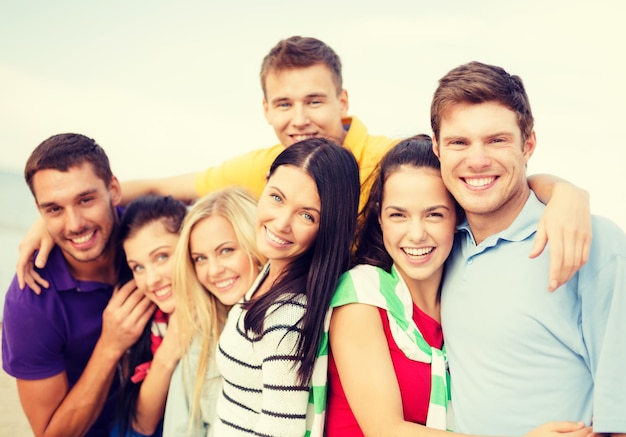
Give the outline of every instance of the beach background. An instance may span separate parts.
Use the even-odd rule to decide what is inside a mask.
[[[2,210],[0,218],[0,303],[3,309],[5,292],[9,285],[14,275],[18,244],[31,223],[38,216],[33,199],[22,175],[16,171],[0,170],[0,199],[2,199]],[[0,370],[0,436],[9,436],[24,437],[33,435],[20,405],[14,378]]]
[[[18,251],[18,244],[29,227],[38,216],[33,198],[24,180],[23,175],[16,171],[0,170],[0,198],[3,204],[0,216],[0,291],[0,303],[3,308],[4,300],[4,295],[14,275]]]
[[[275,135],[263,117],[258,72],[263,57],[278,40],[294,35],[318,37],[333,47],[342,59],[344,83],[350,98],[350,113],[359,117],[371,133],[397,137],[430,132],[429,104],[438,79],[453,67],[474,60],[499,65],[523,78],[533,107],[538,146],[528,168],[529,173],[552,173],[565,178],[590,191],[592,212],[609,217],[626,230],[626,185],[621,179],[625,141],[620,129],[626,118],[626,82],[623,78],[626,2],[618,0],[571,0],[504,2],[498,0],[450,1],[394,0],[371,4],[323,0],[305,4],[284,0],[216,2],[204,0],[150,0],[90,2],[75,0],[0,0],[0,285],[0,303],[14,273],[18,242],[38,213],[21,175],[28,154],[44,139],[61,132],[80,132],[97,140],[108,153],[114,171],[121,180],[167,176],[198,171],[247,151],[276,144]],[[0,435],[31,435],[13,420],[24,421],[10,377],[0,374]]]

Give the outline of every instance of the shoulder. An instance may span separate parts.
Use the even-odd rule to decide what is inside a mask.
[[[55,302],[59,300],[59,293],[51,276],[43,276],[50,281],[50,287],[42,290],[40,294],[36,294],[27,284],[23,290],[19,288],[16,274],[13,279],[6,292],[5,297],[3,324],[11,323],[14,321],[24,321],[25,315],[30,320],[36,322],[41,316],[43,312],[47,313],[52,312],[55,306]]]
[[[284,327],[290,327],[298,325],[301,322],[306,310],[306,298],[304,294],[291,293],[281,296],[268,308],[264,322],[264,331],[281,326]]]
[[[334,307],[356,302],[366,303],[371,305],[384,307],[384,297],[381,293],[381,289],[386,288],[394,289],[397,282],[393,275],[380,268],[370,265],[362,264],[354,267],[340,277],[337,289],[330,305]]]
[[[608,244],[614,250],[619,248],[626,252],[623,243],[626,239],[626,233],[615,223],[606,217],[593,215],[592,218],[592,230],[594,239],[592,241],[592,245],[596,240],[603,245]],[[615,242],[612,244],[608,243],[610,242]]]
[[[56,291],[76,288],[76,281],[71,274],[67,263],[60,248],[55,245],[49,255],[46,265],[42,268],[36,267],[36,271],[50,283],[50,287],[44,291]]]
[[[602,267],[606,263],[616,259],[626,260],[626,233],[612,221],[604,217],[598,216],[592,216],[592,239],[590,255],[587,263],[582,269],[596,270]]]

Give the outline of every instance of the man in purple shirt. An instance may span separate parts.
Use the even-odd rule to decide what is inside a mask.
[[[33,151],[25,166],[25,176],[46,227],[56,245],[46,266],[38,272],[51,286],[38,296],[30,289],[21,290],[15,277],[6,295],[2,331],[2,354],[4,370],[16,378],[21,403],[35,435],[108,436],[113,417],[118,383],[114,382],[117,364],[124,353],[138,338],[154,310],[153,306],[135,286],[133,280],[114,290],[124,269],[124,261],[116,241],[120,213],[116,208],[121,198],[120,184],[111,171],[108,159],[102,148],[91,139],[79,134],[60,134],[47,139]]]

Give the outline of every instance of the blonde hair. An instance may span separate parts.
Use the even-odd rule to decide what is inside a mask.
[[[183,222],[178,243],[174,255],[172,284],[175,291],[176,308],[175,313],[177,317],[182,355],[188,353],[193,339],[201,341],[201,349],[192,397],[189,425],[200,419],[199,406],[210,356],[214,353],[217,340],[224,325],[229,307],[223,304],[198,281],[189,249],[190,236],[196,224],[205,219],[217,215],[225,218],[231,223],[238,241],[242,248],[248,255],[254,278],[266,260],[256,247],[255,227],[256,201],[246,192],[239,188],[231,187],[208,195],[197,200],[188,212]],[[183,361],[183,382],[189,378],[189,371]]]

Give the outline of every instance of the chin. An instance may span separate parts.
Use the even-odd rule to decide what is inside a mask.
[[[224,299],[219,299],[222,304],[226,306],[232,306],[239,302],[244,295],[244,293],[230,294],[230,292],[228,296],[224,296]]]
[[[174,311],[175,305],[173,301],[171,302],[160,302],[156,303],[158,307],[163,313],[170,314]]]

